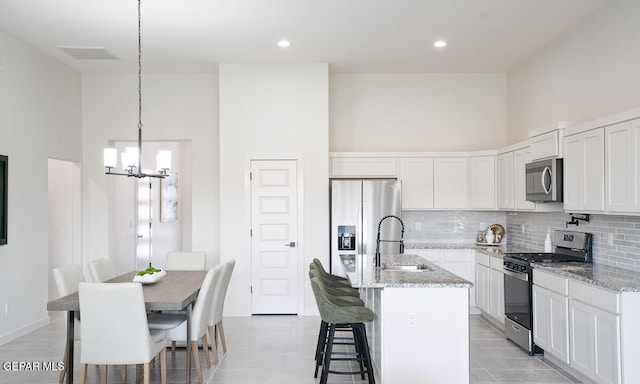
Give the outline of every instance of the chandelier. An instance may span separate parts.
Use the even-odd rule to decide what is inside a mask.
[[[113,169],[117,167],[118,154],[116,148],[104,148],[104,164],[107,175],[118,175],[130,177],[143,178],[149,177],[156,178],[164,178],[168,176],[167,172],[170,168],[171,164],[171,152],[167,150],[159,150],[156,158],[158,173],[144,173],[141,166],[142,158],[142,67],[141,32],[141,0],[138,0],[138,138],[137,147],[128,147],[121,154],[121,159],[123,172],[114,172]]]

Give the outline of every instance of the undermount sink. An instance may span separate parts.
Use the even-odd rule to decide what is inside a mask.
[[[394,271],[413,272],[420,272],[433,271],[433,269],[426,265],[383,265],[382,270]]]

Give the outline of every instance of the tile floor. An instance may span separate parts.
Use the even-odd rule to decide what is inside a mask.
[[[254,383],[301,384],[318,382],[313,376],[314,362],[313,358],[319,323],[319,317],[287,316],[254,316],[238,318],[225,318],[224,322],[229,351],[219,365],[203,371],[205,383],[212,384],[221,383],[244,384]],[[531,357],[525,352],[504,338],[501,334],[478,316],[471,315],[471,383],[580,383],[575,379],[548,363],[542,357]],[[47,383],[57,383],[58,371],[11,371],[6,369],[7,362],[59,362],[62,358],[65,334],[64,321],[62,317],[53,319],[50,325],[4,345],[0,345],[0,384]],[[185,376],[184,350],[178,350],[175,356],[168,355],[168,383],[183,383]],[[330,383],[366,383],[357,377],[330,375]],[[89,370],[87,383],[99,383],[99,372],[93,366]],[[109,372],[109,383],[120,383],[120,370],[113,367]],[[152,371],[152,382],[160,382],[159,369]],[[192,383],[199,383],[194,369],[192,373]],[[129,368],[129,383],[133,382],[133,368]],[[416,384],[427,383],[428,381],[417,379]],[[76,365],[76,380],[80,376]],[[76,359],[80,352],[76,347]]]

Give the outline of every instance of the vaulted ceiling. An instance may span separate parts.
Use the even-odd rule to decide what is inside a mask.
[[[216,72],[219,63],[290,62],[327,62],[333,72],[506,72],[614,0],[225,0],[142,0],[142,29],[143,63],[146,72]],[[84,73],[133,72],[137,71],[137,0],[0,0],[0,29]],[[64,52],[60,47],[85,48],[103,48],[117,59],[79,60]],[[291,47],[281,49],[276,43],[282,39],[290,40]],[[432,44],[439,39],[447,41],[448,47],[436,48]]]

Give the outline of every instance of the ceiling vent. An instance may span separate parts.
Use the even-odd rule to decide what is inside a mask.
[[[56,47],[73,58],[77,60],[116,60],[119,58],[114,55],[108,50],[104,47],[83,47],[61,46]]]

